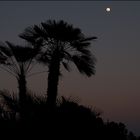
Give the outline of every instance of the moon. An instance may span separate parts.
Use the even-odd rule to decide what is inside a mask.
[[[109,8],[106,8],[106,11],[109,12],[111,11],[111,8],[107,7]]]

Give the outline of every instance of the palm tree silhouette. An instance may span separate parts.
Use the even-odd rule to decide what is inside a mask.
[[[33,45],[35,45],[38,40],[42,40],[42,44],[41,45],[43,53],[42,53],[40,58],[38,59],[39,61],[44,63],[44,64],[48,65],[49,70],[48,79],[47,100],[48,104],[50,107],[54,107],[56,102],[58,86],[59,81],[60,69],[61,64],[63,65],[66,70],[70,71],[70,62],[73,62],[77,67],[80,73],[84,74],[88,76],[95,74],[95,68],[96,60],[94,56],[91,53],[89,49],[90,43],[91,45],[90,41],[96,39],[96,37],[87,37],[83,34],[79,28],[74,28],[73,25],[67,23],[62,20],[58,21],[53,20],[49,20],[45,22],[43,22],[38,26],[36,25],[26,28],[23,33],[19,35],[22,39],[24,39]]]
[[[15,45],[7,41],[5,42],[7,43],[1,43],[0,46],[0,68],[6,71],[16,78],[18,83],[19,95],[19,103],[21,108],[21,112],[23,111],[26,100],[26,94],[27,90],[26,83],[26,77],[29,73],[33,67],[32,66],[33,61],[34,63],[34,59],[37,55],[39,51],[39,47],[36,46],[36,47],[27,46]]]

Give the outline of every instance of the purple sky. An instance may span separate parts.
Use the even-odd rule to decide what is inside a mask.
[[[98,61],[96,71],[97,69],[96,75],[90,78],[80,75],[73,65],[73,71],[69,73],[65,71],[63,73],[63,77],[60,78],[59,91],[59,95],[72,96],[72,98],[78,98],[82,104],[91,105],[102,111],[103,111],[103,116],[105,120],[120,121],[125,123],[129,129],[133,131],[135,134],[140,135],[140,108],[139,110],[140,102],[140,2],[123,1],[113,2],[109,1],[105,2],[90,1],[86,2],[75,1],[67,2],[62,1],[54,2],[42,2],[32,2],[34,1],[26,2],[6,2],[0,1],[0,41],[5,41],[6,40],[17,43],[23,43],[23,41],[18,38],[18,34],[22,32],[26,27],[34,24],[38,24],[49,19],[62,19],[75,26],[81,28],[86,35],[97,36],[98,40],[94,42],[91,50],[96,56]],[[47,88],[47,74],[40,74],[42,75],[37,75],[28,79],[28,87],[32,90],[44,94]],[[6,72],[0,71],[1,80],[0,81],[0,89],[4,88],[15,91],[17,86],[16,81],[9,75]],[[111,12],[105,12],[106,7],[111,7]],[[38,71],[41,68],[37,68]]]

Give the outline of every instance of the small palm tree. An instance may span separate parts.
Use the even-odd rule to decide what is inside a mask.
[[[39,52],[39,47],[36,46],[36,47],[27,46],[15,45],[7,41],[5,42],[7,43],[1,43],[0,46],[0,68],[6,71],[12,75],[17,79],[19,92],[19,101],[21,108],[21,110],[25,108],[23,106],[25,105],[26,97],[27,88],[26,85],[26,78],[31,70],[32,68],[32,63],[34,62],[34,58],[36,57]]]
[[[42,44],[41,45],[42,49],[42,53],[40,59],[37,59],[41,62],[48,65],[49,70],[48,79],[47,100],[50,107],[54,107],[56,102],[58,86],[60,72],[60,68],[61,64],[66,68],[66,70],[70,71],[70,62],[73,62],[77,67],[80,73],[84,74],[88,76],[95,74],[95,68],[96,60],[94,56],[91,53],[89,49],[90,44],[92,44],[89,42],[97,38],[95,37],[87,37],[83,34],[79,28],[75,28],[71,25],[61,20],[57,22],[54,20],[49,20],[45,22],[42,22],[40,26],[35,25],[27,28],[25,30],[22,34],[18,35],[23,39],[24,39],[33,45],[36,45],[37,40],[42,40]]]

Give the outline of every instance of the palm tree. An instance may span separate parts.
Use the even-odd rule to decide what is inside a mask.
[[[34,62],[35,63],[34,59],[37,55],[40,49],[36,45],[36,47],[27,46],[15,45],[7,41],[5,42],[7,43],[1,43],[0,46],[0,68],[6,71],[16,78],[18,83],[19,95],[19,103],[21,108],[21,112],[23,111],[26,100],[27,87],[26,84],[26,78],[30,72],[33,67],[32,63]]]
[[[40,58],[38,60],[43,63],[48,65],[49,70],[48,79],[47,100],[50,107],[54,107],[56,102],[58,86],[59,81],[60,69],[61,63],[66,69],[66,70],[70,71],[70,62],[73,62],[77,67],[80,73],[90,76],[95,74],[95,67],[96,61],[95,57],[91,53],[89,49],[90,43],[91,45],[90,41],[96,39],[96,37],[87,37],[83,34],[79,28],[74,28],[73,26],[62,20],[56,22],[55,20],[49,20],[45,22],[42,22],[39,26],[35,25],[27,28],[25,30],[22,34],[18,35],[23,39],[24,39],[33,45],[35,45],[38,40],[42,40],[42,45],[41,43],[42,50],[42,54]]]

